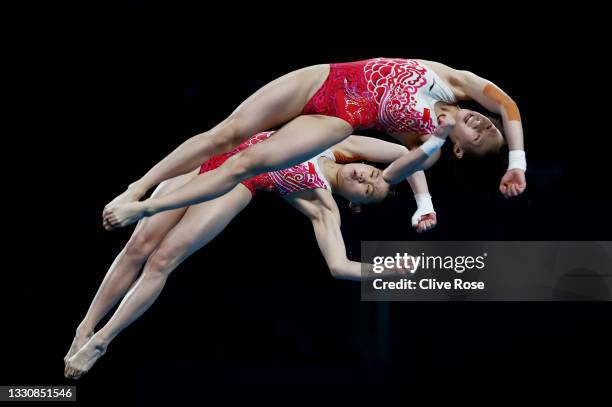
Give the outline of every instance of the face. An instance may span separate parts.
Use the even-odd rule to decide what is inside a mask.
[[[481,156],[497,150],[504,142],[502,134],[494,125],[489,118],[475,111],[464,109],[460,109],[455,116],[455,126],[450,136],[455,145],[455,154],[459,156],[466,152],[477,156]]]
[[[350,163],[342,166],[338,174],[338,183],[339,193],[351,202],[359,204],[370,204],[380,202],[386,197],[390,190],[390,186],[383,178],[381,170],[369,165],[357,163]]]

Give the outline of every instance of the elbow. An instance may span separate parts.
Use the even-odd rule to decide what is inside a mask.
[[[393,170],[393,169],[388,168],[383,171],[383,180],[389,184],[394,185],[402,181],[405,177],[402,176],[402,174],[398,174],[398,172]]]
[[[336,279],[344,279],[346,274],[345,272],[346,264],[344,263],[339,262],[337,263],[333,263],[328,265],[331,276]]]
[[[520,112],[518,108],[518,106],[512,99],[508,98],[508,101],[503,105],[504,111],[505,109],[506,117],[511,121],[521,121]]]
[[[410,152],[410,150],[406,147],[402,145],[397,145],[397,154],[395,157],[393,161],[394,161],[401,158],[401,157]]]

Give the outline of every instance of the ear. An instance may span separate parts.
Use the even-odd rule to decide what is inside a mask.
[[[362,205],[351,202],[349,202],[349,208],[355,212],[356,213],[360,213],[361,211],[361,206]]]
[[[464,151],[456,142],[453,146],[453,152],[457,159],[461,159],[463,157]]]

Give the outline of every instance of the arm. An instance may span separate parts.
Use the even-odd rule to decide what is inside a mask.
[[[318,245],[331,273],[334,278],[352,280],[361,280],[361,271],[362,263],[349,260],[346,255],[346,250],[339,223],[337,218],[332,211],[325,209],[321,209],[314,215],[310,217]],[[370,264],[370,271],[373,269]]]
[[[362,271],[367,271],[366,278],[376,278],[389,276],[406,275],[411,269],[399,268],[387,269],[381,273],[375,273],[373,264],[352,261],[347,258],[345,245],[340,228],[340,215],[336,204],[331,194],[327,191],[310,191],[303,191],[283,197],[284,199],[311,220],[318,244],[333,277],[340,279],[353,280],[362,280]]]
[[[422,233],[435,227],[437,223],[437,219],[436,215],[428,188],[427,182],[423,171],[417,171],[411,176],[407,178],[413,192],[417,206],[417,209],[414,213],[411,219],[411,223],[418,233]]]
[[[415,149],[404,154],[392,162],[383,172],[383,176],[386,181],[392,184],[396,184],[404,178],[409,177],[417,171],[422,170],[432,158],[437,156],[448,135],[452,130],[454,126],[454,122],[450,121],[447,124],[439,126],[436,130],[422,145]]]
[[[510,150],[524,150],[523,133],[519,109],[517,105],[506,93],[491,82],[468,71],[458,71],[460,87],[463,92],[463,98],[473,99],[481,105],[490,111],[501,115],[508,144]]]
[[[508,169],[500,184],[500,192],[507,198],[511,196],[517,196],[525,190],[526,184],[524,173],[526,169],[523,132],[519,109],[515,102],[502,90],[491,82],[468,71],[457,71],[459,87],[463,93],[462,97],[473,99],[490,111],[501,115],[504,129],[509,149],[509,164]]]
[[[380,163],[391,163],[397,160],[409,152],[405,146],[370,137],[352,135],[332,148],[337,161],[340,163],[346,163],[363,160]],[[418,171],[408,177],[407,180],[415,194],[429,192],[425,175],[423,171]]]
[[[359,281],[363,279],[362,271],[364,270],[366,279],[371,279],[383,277],[394,277],[400,275],[405,275],[411,270],[404,268],[390,268],[386,269],[382,272],[374,272],[373,264],[352,261],[347,258],[345,245],[340,229],[339,216],[328,209],[323,209],[316,215],[311,217],[313,227],[318,244],[333,277],[338,279],[353,280]]]
[[[410,151],[405,146],[370,137],[351,135],[340,143],[332,147],[336,160],[343,163],[360,160],[364,160],[381,163],[391,163]],[[420,170],[406,178],[414,194],[417,205],[417,210],[412,217],[412,225],[416,228],[419,233],[433,228],[436,224],[436,217],[424,172]],[[428,168],[431,165],[432,159],[438,159],[439,153],[437,153],[423,162],[422,167]]]
[[[390,163],[409,151],[406,147],[400,144],[389,142],[371,137],[352,135],[331,148],[339,163],[345,163],[363,160],[380,163]]]
[[[389,166],[387,166],[383,172],[383,176],[386,181],[391,184],[397,184],[403,179],[410,176],[421,169],[421,165],[429,158],[421,148],[416,149],[408,152],[392,162]]]
[[[320,249],[325,259],[331,273],[335,278],[353,280],[361,280],[361,263],[348,260],[346,254],[346,250],[340,227],[340,215],[336,204],[330,192],[301,191],[295,194],[288,195],[284,197],[285,200],[311,220],[317,241]],[[374,270],[371,264],[369,271]]]

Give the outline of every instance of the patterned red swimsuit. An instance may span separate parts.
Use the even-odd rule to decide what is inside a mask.
[[[264,191],[277,193],[282,196],[299,191],[319,188],[326,189],[332,189],[318,167],[317,160],[321,155],[333,159],[333,154],[328,150],[305,162],[286,169],[261,174],[242,182],[250,191],[254,197],[258,191]],[[255,135],[250,138],[231,151],[212,157],[201,166],[199,174],[215,169],[223,164],[228,158],[253,145],[265,140],[275,132],[263,132]]]
[[[454,104],[455,98],[451,90],[434,72],[415,60],[400,59],[377,58],[355,62],[331,64],[329,76],[319,90],[307,103],[302,114],[319,114],[338,117],[346,121],[355,129],[375,128],[389,134],[408,132],[420,134],[433,133],[437,125],[434,110],[435,102],[440,101]]]

